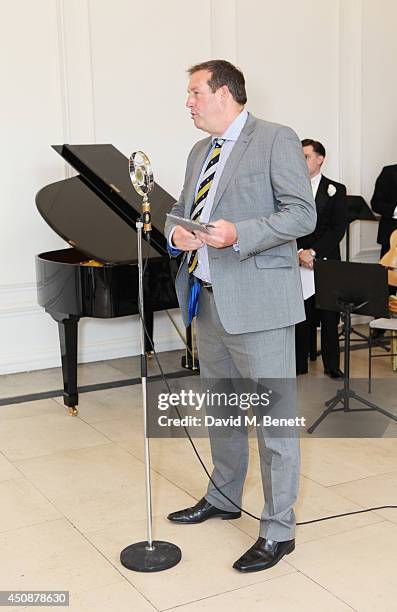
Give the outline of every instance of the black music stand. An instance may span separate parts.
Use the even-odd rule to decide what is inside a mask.
[[[364,221],[377,221],[377,218],[362,196],[348,195],[347,198],[347,221],[348,223],[346,233],[346,261],[350,262],[350,231],[351,223],[357,220]],[[312,332],[310,338],[310,360],[312,361],[316,360],[317,356],[321,354],[321,351],[317,351],[317,330],[316,328],[310,332]],[[359,338],[353,338],[350,340],[357,342],[364,340],[365,344],[356,345],[351,349],[360,349],[367,345],[368,341],[368,337],[351,327],[350,332],[358,336]],[[339,334],[339,338],[347,336],[344,324]]]
[[[350,262],[350,231],[351,225],[355,220],[366,221],[377,221],[377,218],[362,196],[348,195],[347,198],[348,211],[347,216],[348,224],[346,232],[346,261]],[[351,341],[359,342],[361,339],[365,342],[350,348],[351,350],[360,349],[367,346],[368,342],[368,336],[365,335],[351,327],[350,333],[355,334],[359,338],[352,338]],[[346,330],[344,324],[338,337],[346,337]]]
[[[328,414],[339,411],[349,412],[368,411],[377,411],[396,421],[397,417],[389,412],[358,395],[350,387],[350,348],[351,314],[356,313],[378,317],[388,317],[388,294],[387,269],[379,264],[372,264],[345,262],[329,260],[316,260],[314,266],[316,293],[316,304],[318,308],[342,313],[346,332],[344,347],[344,387],[338,390],[335,396],[325,402],[326,409],[307,430],[310,435]],[[350,398],[367,406],[364,408],[350,408]],[[342,407],[336,408],[338,403],[342,403]]]

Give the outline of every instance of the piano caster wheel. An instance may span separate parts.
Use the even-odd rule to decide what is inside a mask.
[[[153,358],[154,352],[150,350],[151,351],[146,351],[146,356],[148,360],[151,360]]]
[[[191,359],[187,359],[186,356],[182,356],[181,363],[181,367],[185,369],[189,369],[192,371],[199,371],[199,361],[197,357],[196,357],[194,361],[194,366]]]
[[[69,415],[72,416],[77,416],[78,414],[78,409],[74,406],[70,407],[69,408]]]

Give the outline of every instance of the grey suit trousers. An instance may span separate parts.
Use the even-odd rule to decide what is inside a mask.
[[[252,379],[267,378],[295,378],[294,326],[242,334],[227,334],[220,321],[213,296],[207,289],[202,288],[199,300],[199,309],[197,319],[197,335],[201,378],[248,378]],[[260,536],[279,541],[285,541],[294,538],[295,520],[293,506],[297,498],[299,481],[300,454],[298,437],[267,437],[263,427],[256,427],[265,504],[261,515]],[[247,432],[231,429],[230,436],[220,437],[211,432],[209,427],[213,465],[212,478],[218,487],[237,504],[241,505],[243,488],[248,466],[249,449]],[[210,482],[205,497],[214,507],[230,511],[237,509],[225,499]]]

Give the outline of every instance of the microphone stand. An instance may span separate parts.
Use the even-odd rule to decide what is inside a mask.
[[[146,239],[150,242],[150,232],[151,228],[149,204],[145,193],[143,205],[143,216],[136,223],[138,243],[139,299],[141,359],[141,375],[144,430],[144,454],[147,522],[147,540],[131,544],[122,550],[120,554],[121,564],[128,569],[140,572],[158,572],[175,566],[181,559],[181,549],[174,544],[163,541],[152,541],[152,508],[150,462],[150,457],[148,431],[147,382],[147,360],[145,346],[144,303],[143,278],[144,272],[142,250],[142,231],[145,226]]]

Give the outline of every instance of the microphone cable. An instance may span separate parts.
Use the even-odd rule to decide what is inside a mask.
[[[188,428],[184,424],[183,429],[188,439],[197,458],[209,480],[216,490],[239,511],[260,522],[261,518],[255,515],[241,507],[229,497],[217,486],[208,470],[197,449],[189,432]],[[389,509],[396,509],[397,505],[384,505],[386,506],[373,507],[365,509],[338,514],[305,521],[296,522],[297,526],[305,525],[357,514],[365,513],[378,510]],[[147,329],[144,319],[140,310],[140,305],[138,300],[138,313],[143,326],[145,335],[148,341],[160,372],[161,378],[165,384],[169,393],[172,393],[167,377],[163,370],[156,350],[152,339]],[[149,257],[147,251],[143,270],[143,274],[145,273]],[[177,406],[173,406],[179,418],[182,419],[182,416]],[[150,245],[150,234],[146,239],[149,249]]]

